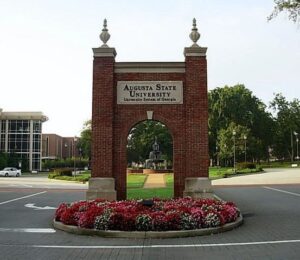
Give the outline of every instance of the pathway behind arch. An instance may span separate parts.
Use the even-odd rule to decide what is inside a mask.
[[[149,174],[143,188],[162,188],[166,187],[165,178],[165,174]]]

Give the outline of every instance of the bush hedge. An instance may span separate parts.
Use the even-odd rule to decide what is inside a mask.
[[[58,169],[54,169],[54,174],[55,174],[59,176],[72,176],[72,173],[73,169],[71,168],[56,168]]]
[[[48,170],[52,171],[53,169],[60,168],[64,168],[68,167],[69,168],[73,168],[74,166],[74,159],[68,159],[64,160],[48,160],[44,162],[43,163],[42,167],[44,170]],[[75,164],[76,168],[82,169],[89,166],[89,160],[87,159],[80,159],[82,160],[76,159]]]
[[[242,163],[237,163],[236,166],[237,170],[250,169],[256,169],[256,164],[251,162],[240,162]]]

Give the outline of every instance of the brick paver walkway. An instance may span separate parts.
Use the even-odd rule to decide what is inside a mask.
[[[147,179],[144,185],[144,188],[161,188],[166,187],[164,176],[166,176],[163,174],[149,174]]]

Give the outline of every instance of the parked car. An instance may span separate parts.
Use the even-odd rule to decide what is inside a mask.
[[[0,171],[0,176],[6,176],[4,177],[13,176],[17,177],[21,176],[21,170],[18,169],[13,167],[8,167],[4,168],[4,169]]]

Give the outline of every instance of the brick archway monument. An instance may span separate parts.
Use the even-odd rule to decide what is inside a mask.
[[[93,48],[94,57],[93,66],[93,93],[92,116],[92,177],[89,182],[89,187],[87,193],[87,199],[104,198],[109,200],[126,199],[126,179],[127,155],[126,148],[128,135],[132,127],[142,120],[158,120],[167,126],[172,135],[173,141],[174,196],[212,197],[211,183],[208,177],[209,156],[208,151],[208,113],[206,48],[200,47],[197,43],[200,36],[194,18],[192,31],[190,35],[193,45],[184,49],[185,62],[115,62],[116,52],[115,48],[110,48],[106,43],[110,37],[107,28],[106,20],[104,20],[104,27],[100,35],[103,45],[98,48]]]

